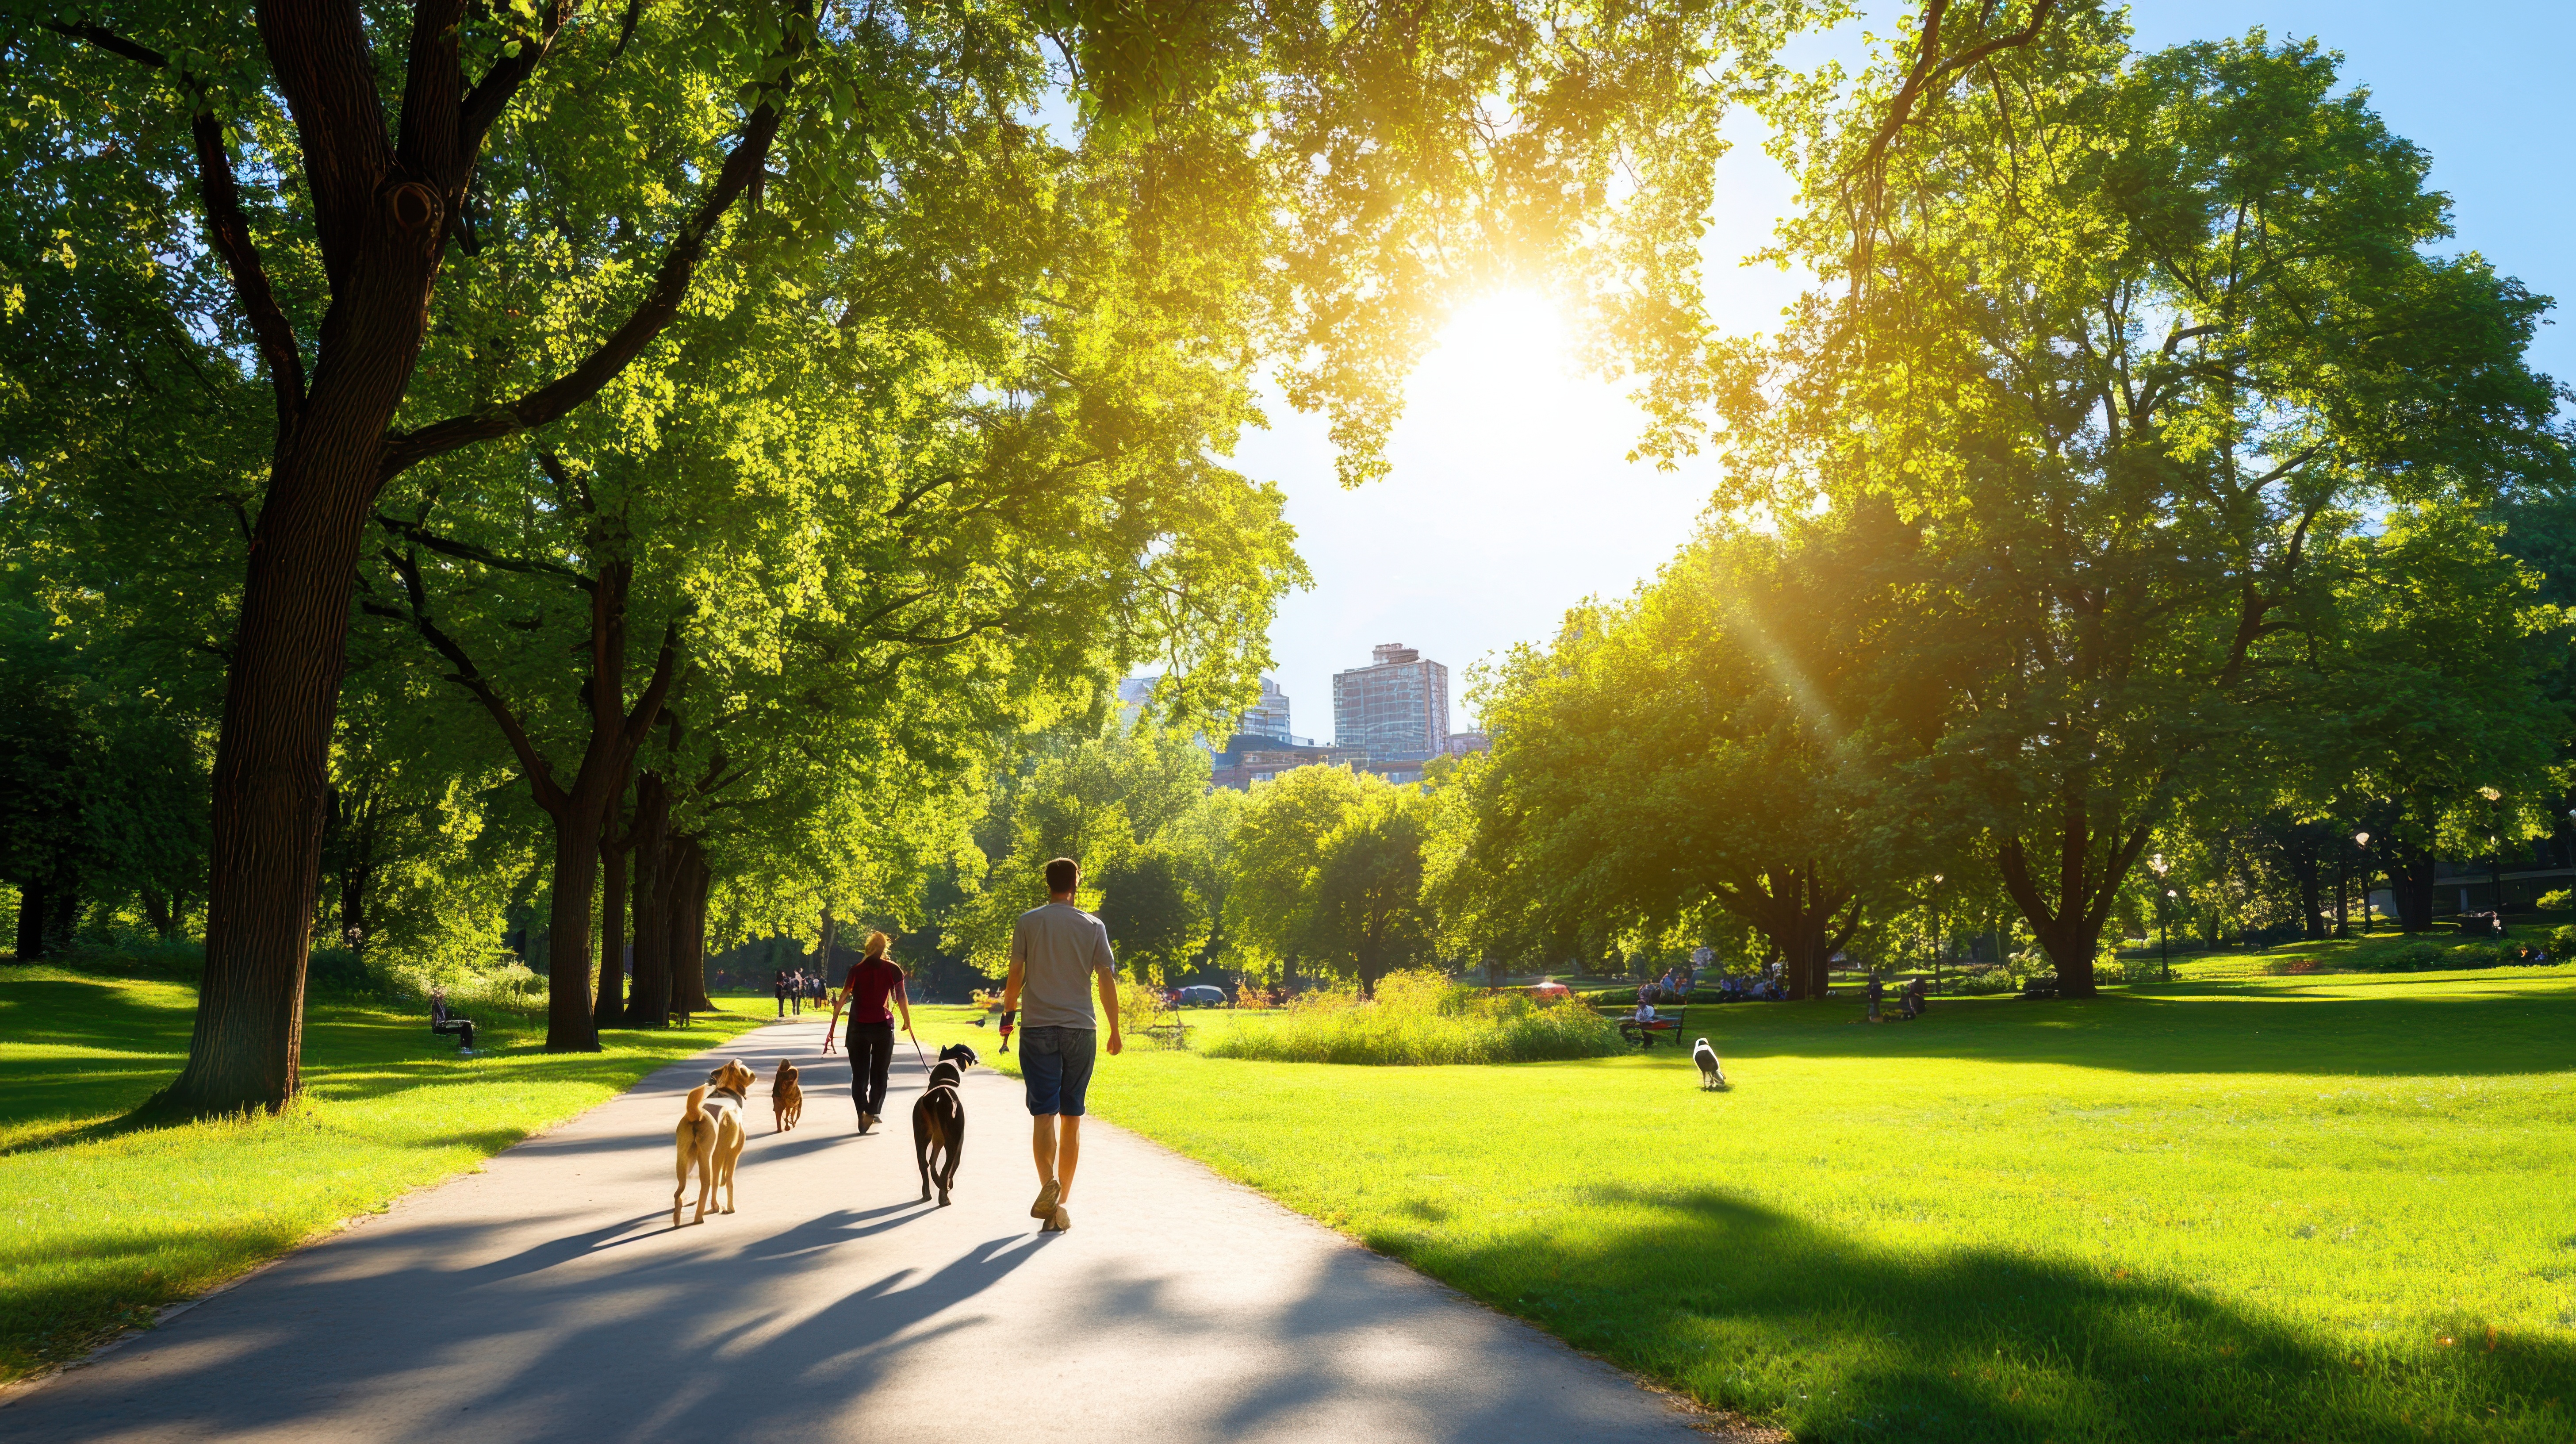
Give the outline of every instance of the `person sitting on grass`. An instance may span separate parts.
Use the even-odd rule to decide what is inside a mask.
[[[1909,1021],[1919,1018],[1926,1004],[1926,993],[1924,981],[1920,976],[1912,978],[1900,997],[1903,1014]]]
[[[434,1035],[457,1034],[459,1055],[469,1055],[473,1052],[475,1035],[473,1020],[453,1015],[448,1011],[445,988],[434,987],[430,996],[431,1030]]]

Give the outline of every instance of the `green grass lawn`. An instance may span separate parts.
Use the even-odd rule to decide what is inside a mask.
[[[2568,1088],[2576,1062],[2576,968],[2271,979],[2123,993],[2090,1003],[1944,1000],[1920,1023],[1861,1027],[1855,1002],[1693,1009],[1727,1056],[1735,1090],[1704,1095],[1679,1054],[1473,1068],[1373,1068],[1219,1060],[1171,1050],[1102,1060],[1093,1108],[1567,1340],[1700,1397],[1821,1440],[2570,1440],[2576,1428],[2576,1211]],[[989,1035],[928,1009],[933,1035],[965,1036],[998,1063]],[[1266,1026],[1261,1016],[1190,1015],[1204,1029]]]
[[[729,1011],[673,1032],[611,1032],[600,1054],[546,1056],[542,1019],[478,1014],[478,1057],[458,1059],[452,1039],[432,1039],[422,1014],[318,1002],[307,1014],[304,1100],[276,1119],[129,1130],[117,1120],[173,1076],[183,1058],[193,1017],[194,989],[178,983],[98,976],[39,966],[0,968],[0,1211],[17,1221],[0,1242],[0,1382],[76,1356],[119,1328],[149,1320],[159,1306],[194,1295],[414,1188],[442,1179],[621,1091],[650,1070],[746,1029],[772,1009],[769,999],[720,1000]]]

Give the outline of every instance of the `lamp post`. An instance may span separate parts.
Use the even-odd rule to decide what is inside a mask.
[[[2370,874],[2367,862],[2367,849],[2372,835],[2366,831],[2358,831],[2352,839],[2363,855],[2363,891],[2361,900],[2363,915],[2363,934],[2366,939],[2371,928]]]
[[[1938,890],[1944,879],[1944,874],[1937,873],[1932,875],[1933,891],[1930,903],[1932,918],[1933,983],[1936,991],[1940,984],[1942,955],[1945,941],[1941,923],[1941,910]]]
[[[2160,947],[2160,970],[2163,982],[2170,984],[2168,902],[2175,894],[2163,885],[2170,867],[2163,854],[2159,853],[2150,858],[2150,866],[2157,879],[2158,891],[2158,927]]]
[[[2491,805],[2490,863],[2491,867],[2491,889],[2495,936],[2505,935],[2504,906],[2501,873],[2501,791],[2493,786],[2483,786],[2477,790]]]

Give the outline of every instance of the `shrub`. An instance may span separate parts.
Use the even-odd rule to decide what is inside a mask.
[[[1624,1050],[1614,1021],[1579,1003],[1542,1004],[1517,991],[1491,992],[1459,984],[1435,972],[1424,970],[1394,974],[1380,981],[1374,1002],[1344,987],[1299,995],[1275,1024],[1231,1029],[1206,1048],[1211,1056],[1281,1061],[1387,1065],[1481,1064],[1604,1056]]]
[[[2536,901],[2535,908],[2545,911],[2561,911],[2576,909],[2576,890],[2561,889],[2543,893]]]
[[[1161,989],[1122,976],[1117,991],[1120,1020],[1126,1046],[1156,1048],[1167,1046],[1186,1046],[1181,1035],[1159,1036],[1151,1030],[1170,1025],[1177,1021]]]

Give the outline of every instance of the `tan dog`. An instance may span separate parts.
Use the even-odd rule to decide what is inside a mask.
[[[735,1170],[747,1138],[743,1115],[747,1091],[756,1081],[756,1074],[737,1058],[711,1072],[707,1083],[692,1089],[675,1131],[677,1184],[673,1199],[672,1227],[679,1227],[682,1201],[694,1165],[700,1184],[693,1222],[702,1222],[717,1186],[724,1190],[723,1214],[735,1211]]]
[[[789,1060],[782,1058],[772,1081],[771,1094],[776,1132],[790,1131],[801,1118],[802,1094],[799,1082],[799,1071]]]

